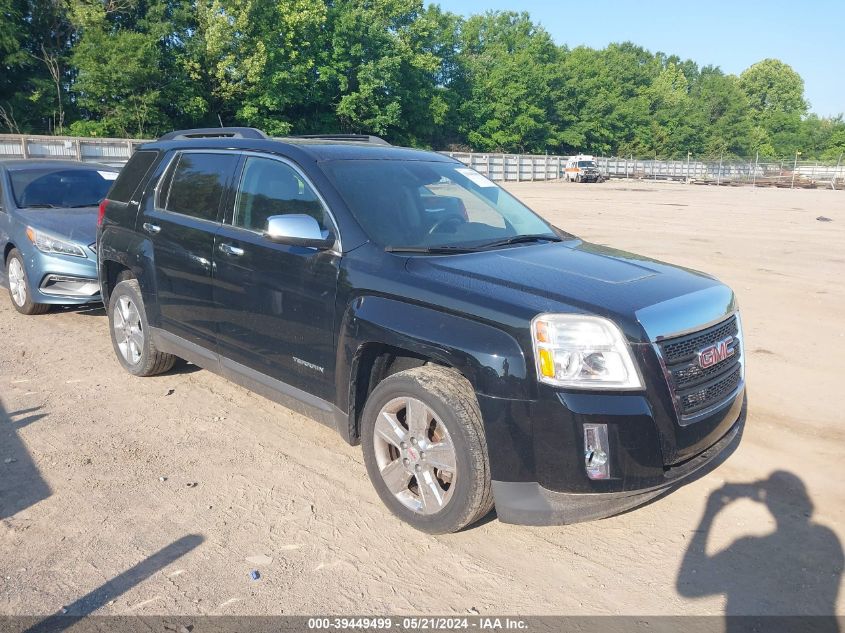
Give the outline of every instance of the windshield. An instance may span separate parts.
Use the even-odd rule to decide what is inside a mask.
[[[16,205],[20,208],[66,208],[90,206],[97,206],[106,195],[118,172],[104,169],[88,168],[61,169],[45,167],[25,169],[10,171],[11,189]]]
[[[345,201],[356,219],[373,242],[386,247],[473,247],[521,236],[537,236],[558,240],[551,226],[511,195],[480,174],[459,164],[448,162],[365,160],[340,160],[323,162],[322,167]]]
[[[579,161],[578,163],[578,167],[595,167],[596,165],[594,161]]]

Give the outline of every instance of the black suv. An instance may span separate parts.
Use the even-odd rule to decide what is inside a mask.
[[[421,530],[437,534],[462,529],[495,508],[501,521],[530,524],[568,523],[608,516],[650,500],[736,447],[745,421],[744,365],[741,322],[733,292],[710,276],[583,241],[551,225],[484,176],[443,155],[391,146],[375,137],[326,136],[271,139],[249,127],[175,132],[138,148],[101,206],[98,242],[100,281],[118,361],[133,375],[147,376],[169,370],[178,356],[333,426],[349,444],[362,443],[367,470],[380,497],[395,514]]]

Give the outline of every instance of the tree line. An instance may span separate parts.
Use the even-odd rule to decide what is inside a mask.
[[[273,135],[343,132],[379,134],[394,143],[439,149],[564,154],[576,152],[670,158],[693,156],[789,156],[800,150],[804,158],[837,158],[845,149],[845,124],[842,117],[823,118],[809,112],[802,78],[785,62],[763,59],[737,76],[672,55],[653,53],[628,41],[598,49],[560,46],[527,13],[491,12],[464,18],[418,0],[0,0],[0,132],[151,138],[171,129],[225,125],[254,125]]]

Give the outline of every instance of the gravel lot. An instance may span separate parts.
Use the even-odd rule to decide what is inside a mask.
[[[845,192],[706,187],[619,181],[595,185],[520,183],[509,188],[560,227],[591,240],[713,273],[737,290],[745,324],[750,402],[748,425],[742,446],[720,469],[646,507],[608,520],[565,527],[532,528],[500,524],[494,517],[457,535],[435,537],[421,534],[395,520],[381,504],[367,478],[359,448],[349,447],[332,431],[191,365],[156,378],[136,379],[123,371],[114,358],[102,309],[55,311],[41,317],[18,316],[3,295],[0,305],[0,614],[47,614],[61,610],[115,614],[266,614],[357,613],[606,614],[845,613],[845,598],[839,590],[845,534],[845,432],[840,397],[845,371]]]

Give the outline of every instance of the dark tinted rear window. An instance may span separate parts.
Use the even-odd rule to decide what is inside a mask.
[[[130,159],[121,171],[120,175],[112,188],[109,192],[109,199],[122,202],[129,202],[133,194],[148,172],[159,152],[154,151],[137,151]]]
[[[222,196],[238,161],[238,156],[230,154],[208,154],[191,152],[182,154],[174,171],[165,209],[172,212],[208,220],[216,220]]]

